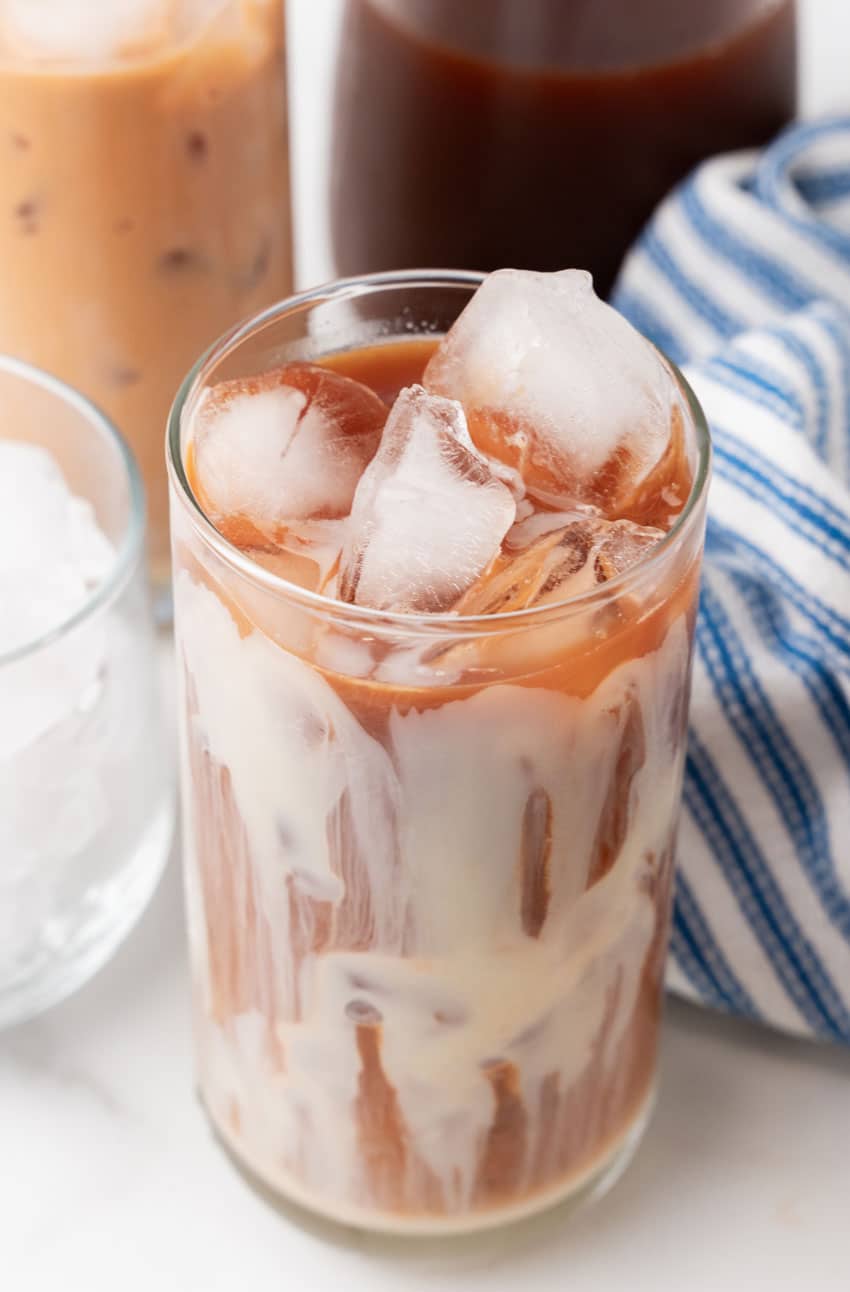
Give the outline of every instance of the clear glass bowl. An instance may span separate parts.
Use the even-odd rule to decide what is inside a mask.
[[[3,437],[44,447],[54,457],[74,495],[88,501],[115,555],[110,569],[72,614],[45,634],[0,656],[0,711],[5,715],[0,742],[0,1027],[37,1014],[75,989],[105,962],[147,905],[169,852],[174,818],[173,766],[165,748],[155,669],[154,637],[146,577],[144,495],[137,468],[127,446],[105,417],[79,394],[51,376],[12,358],[0,356],[0,404],[4,411]],[[14,570],[15,550],[0,553],[0,569]],[[31,517],[32,533],[38,535],[38,517]]]

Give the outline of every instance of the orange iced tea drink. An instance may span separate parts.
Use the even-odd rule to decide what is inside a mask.
[[[170,425],[176,628],[182,687],[186,869],[200,1092],[216,1130],[240,1162],[274,1191],[340,1221],[397,1232],[449,1232],[485,1226],[599,1189],[624,1164],[646,1120],[653,1092],[708,469],[706,429],[693,398],[665,360],[593,293],[588,275],[499,273],[485,280],[462,274],[382,275],[300,296],[224,338],[182,388]]]

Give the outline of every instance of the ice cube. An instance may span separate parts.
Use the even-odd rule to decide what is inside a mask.
[[[347,526],[346,520],[329,520],[303,521],[290,526],[279,543],[261,548],[245,548],[245,554],[271,573],[301,587],[330,596],[334,595]]]
[[[501,269],[487,278],[430,359],[423,381],[429,391],[461,401],[466,411],[472,437],[480,449],[519,469],[530,492],[552,505],[562,507],[580,501],[597,503],[614,516],[620,500],[631,495],[664,456],[670,440],[672,411],[680,397],[672,372],[656,350],[617,312],[594,296],[590,274],[573,269],[550,274]]]
[[[0,0],[0,28],[6,48],[19,57],[97,60],[114,56],[139,56],[162,47],[168,42],[174,22],[175,0],[69,0]]]
[[[597,583],[608,582],[631,568],[644,558],[666,536],[664,530],[648,526],[642,526],[626,520],[619,520],[609,525],[594,547],[594,570]]]
[[[495,474],[470,439],[462,407],[457,402],[430,395],[419,385],[401,391],[390,413],[376,458],[364,473],[355,495],[340,577],[340,598],[383,610],[440,612],[450,609],[497,555],[502,540],[515,518],[516,504],[509,488]]]
[[[198,500],[217,528],[236,546],[261,548],[282,542],[289,524],[300,520],[346,516],[362,472],[375,453],[388,408],[371,389],[344,376],[310,363],[293,363],[261,375],[219,383],[206,392],[198,414],[191,450],[191,473]]]
[[[8,656],[0,669],[0,759],[20,750],[87,702],[97,684],[104,653],[101,625],[89,621],[38,649],[25,651],[66,623],[83,607],[97,585],[107,576],[115,560],[114,549],[98,527],[90,503],[72,496],[54,459],[39,446],[0,439],[0,656]]]
[[[11,653],[56,628],[80,608],[93,588],[105,577],[115,560],[115,550],[97,525],[91,504],[72,495],[54,459],[40,446],[0,438],[0,654]]]
[[[473,615],[504,613],[555,603],[587,593],[635,565],[666,535],[662,530],[637,525],[627,520],[611,521],[587,509],[568,513],[540,513],[514,526],[506,537],[499,560],[470,588],[457,607],[460,614]]]

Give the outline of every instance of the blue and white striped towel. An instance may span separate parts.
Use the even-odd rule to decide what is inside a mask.
[[[762,153],[739,153],[708,161],[664,202],[624,264],[613,302],[685,370],[707,412],[715,447],[703,593],[697,631],[691,732],[679,848],[679,875],[668,983],[690,997],[794,1032],[850,1042],[850,117],[791,127]]]

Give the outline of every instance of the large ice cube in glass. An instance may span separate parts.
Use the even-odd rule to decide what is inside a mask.
[[[598,504],[607,514],[615,516],[667,453],[671,440],[671,423],[680,398],[672,371],[657,351],[618,313],[595,296],[590,274],[572,269],[550,274],[501,269],[487,278],[430,359],[423,382],[430,391],[463,403],[472,437],[479,448],[519,469],[531,494],[558,507],[583,502]]]
[[[384,610],[441,612],[450,609],[497,555],[503,538],[514,520],[517,507],[511,492],[472,443],[460,404],[428,394],[421,386],[412,386],[401,391],[389,416],[378,453],[362,477],[354,499],[340,581],[341,599]]]
[[[209,389],[198,413],[192,447],[192,480],[200,503],[217,528],[233,543],[244,549],[282,544],[292,522],[340,517],[348,514],[361,473],[376,451],[388,410],[381,399],[365,385],[314,364],[292,363],[262,375],[223,382]]]

